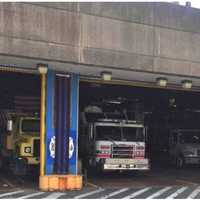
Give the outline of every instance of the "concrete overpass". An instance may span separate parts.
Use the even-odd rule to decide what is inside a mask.
[[[163,73],[177,75],[182,75],[198,77],[200,75],[199,66],[200,60],[199,56],[200,46],[200,26],[199,22],[200,18],[200,13],[198,9],[165,3],[116,3],[111,3],[1,3],[0,8],[0,46],[1,64],[12,65],[34,68],[36,63],[40,60],[49,64],[50,68],[65,71],[71,71],[82,74],[88,75],[99,76],[99,72],[106,69],[113,72],[113,76],[119,78],[121,71],[131,73],[131,78],[124,75],[123,79],[131,79],[136,71],[155,73]]]

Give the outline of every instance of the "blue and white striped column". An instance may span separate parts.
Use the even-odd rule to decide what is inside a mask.
[[[71,77],[71,87],[70,91],[71,95],[70,109],[70,128],[69,147],[69,173],[72,174],[77,174],[78,172],[78,122],[79,114],[78,116],[79,108],[79,75],[75,74],[72,74]]]

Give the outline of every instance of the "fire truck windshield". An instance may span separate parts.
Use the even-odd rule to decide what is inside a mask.
[[[134,127],[130,127],[112,126],[96,126],[96,140],[105,140],[125,141],[144,141],[144,135],[143,128]]]
[[[122,128],[123,130],[123,135],[122,140],[125,141],[144,141],[144,135],[143,128],[131,127],[124,127]]]
[[[96,139],[99,140],[111,140],[120,141],[121,139],[121,132],[120,127],[116,126],[97,126],[96,129]]]

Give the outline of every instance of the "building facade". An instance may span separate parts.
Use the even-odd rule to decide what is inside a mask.
[[[116,2],[110,3],[60,3],[0,3],[0,63],[2,70],[27,70],[38,71],[37,67],[40,62],[48,67],[44,82],[45,99],[43,104],[45,113],[43,122],[45,126],[44,135],[44,174],[62,173],[66,173],[64,166],[68,165],[68,173],[77,174],[78,150],[77,142],[78,134],[78,86],[81,79],[90,79],[101,80],[101,73],[106,71],[112,74],[112,80],[125,83],[137,82],[141,84],[147,83],[155,87],[157,77],[166,77],[171,85],[179,87],[181,81],[186,79],[192,81],[194,87],[198,88],[200,84],[200,10],[198,9],[166,3],[120,3]],[[69,145],[59,143],[61,147],[55,152],[62,152],[63,149],[72,149],[67,154],[70,158],[66,160],[66,163],[61,162],[63,157],[58,158],[60,154],[57,155],[57,161],[51,156],[50,147],[52,140],[58,131],[57,139],[61,140],[67,136],[62,134],[62,129],[68,125],[67,139]],[[54,126],[54,116],[53,107],[55,106],[54,97],[58,90],[60,91],[57,105],[57,112],[70,113],[69,115],[58,116],[63,122],[57,127]],[[57,171],[52,170],[56,161],[58,163]],[[70,116],[69,125],[65,124],[67,116]],[[59,126],[60,130],[56,130]]]

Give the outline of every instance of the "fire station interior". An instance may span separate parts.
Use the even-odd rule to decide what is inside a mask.
[[[144,124],[146,128],[144,141],[145,141],[145,157],[150,160],[150,170],[143,171],[137,170],[130,170],[106,171],[100,175],[96,174],[96,178],[90,169],[88,175],[95,184],[105,184],[105,180],[107,181],[120,178],[120,180],[125,179],[131,179],[142,184],[147,184],[148,180],[151,185],[154,180],[160,178],[156,182],[160,184],[176,184],[186,184],[199,182],[199,176],[200,162],[199,158],[194,162],[186,163],[185,158],[185,153],[191,158],[193,156],[199,157],[200,155],[200,99],[200,93],[189,90],[174,90],[158,88],[136,87],[132,86],[105,84],[81,81],[80,84],[80,101],[79,105],[80,113],[84,112],[89,105],[100,107],[106,106],[108,112],[126,109],[126,113],[128,112],[133,114],[126,115],[126,120],[137,120]],[[171,153],[172,149],[178,145],[184,146],[183,152],[178,152],[176,158]],[[115,137],[111,138],[111,134],[107,132],[110,138],[105,136],[104,140],[111,140],[111,142],[115,142]],[[79,153],[80,157],[84,154],[85,150],[83,151],[79,147]],[[82,123],[82,119],[80,119],[78,123]],[[83,130],[79,130],[80,135]],[[79,118],[83,117],[81,113]],[[180,157],[182,160],[177,161]],[[83,127],[80,124],[80,129]],[[190,145],[196,148],[189,147]],[[87,142],[85,146],[89,145]],[[106,118],[106,114],[103,116]]]
[[[0,148],[1,152],[0,157],[0,187],[2,182],[3,183],[8,186],[9,184],[4,180],[10,179],[12,183],[21,179],[17,177],[22,177],[27,175],[31,181],[37,179],[39,174],[39,152],[40,154],[39,145],[39,132],[40,124],[39,120],[40,116],[40,77],[39,75],[15,72],[0,71]],[[30,163],[28,158],[34,158]],[[29,166],[34,166],[29,170]],[[35,172],[33,177],[32,170]],[[16,178],[12,179],[14,175]]]

